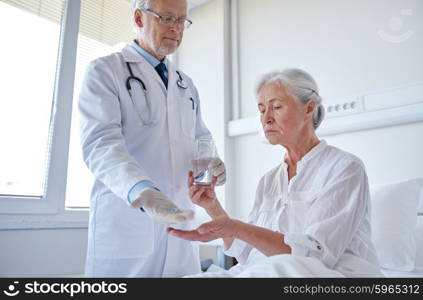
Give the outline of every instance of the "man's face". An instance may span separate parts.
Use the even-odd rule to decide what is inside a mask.
[[[157,57],[161,58],[174,52],[175,52],[181,43],[183,37],[184,27],[180,24],[163,24],[160,19],[148,13],[142,12],[140,31],[139,41],[147,50]],[[172,16],[178,19],[183,19],[187,17],[187,0],[156,0],[151,3],[150,10],[162,16]]]

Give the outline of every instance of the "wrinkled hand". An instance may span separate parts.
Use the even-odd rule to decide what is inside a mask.
[[[226,168],[224,163],[220,158],[216,157],[214,157],[210,162],[208,166],[209,170],[210,168],[214,177],[215,175],[217,178],[216,186],[217,185],[218,186],[223,185],[226,181]]]
[[[236,221],[226,216],[223,215],[210,222],[205,223],[200,226],[195,230],[188,231],[176,229],[170,227],[166,229],[168,233],[179,238],[191,241],[195,241],[208,242],[220,238],[235,238],[237,230]]]
[[[215,205],[215,201],[217,201],[216,196],[214,189],[217,181],[217,177],[213,177],[211,186],[204,186],[194,185],[194,178],[193,173],[191,170],[188,175],[188,183],[189,195],[193,203],[197,205],[202,207],[207,210]]]
[[[142,207],[147,214],[153,219],[159,222],[166,223],[174,224],[183,222],[191,220],[195,213],[191,210],[181,210],[162,193],[155,189],[147,189],[142,191],[135,201],[130,206],[137,207]]]

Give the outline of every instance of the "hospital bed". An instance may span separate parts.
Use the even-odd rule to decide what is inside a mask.
[[[387,277],[423,277],[423,177],[371,187],[371,204],[372,238],[383,274]],[[282,277],[286,275],[290,277],[302,277],[302,274],[314,274],[318,277],[332,277],[330,273],[319,273],[319,265],[302,273],[300,269],[310,262],[306,261],[300,263],[289,261],[282,262],[278,259],[274,259],[273,263],[269,262],[252,271],[246,272],[254,277]],[[221,254],[218,264],[212,264],[206,273],[219,271],[219,266],[228,269],[230,265],[222,265],[222,246],[217,246],[217,252]],[[286,273],[285,269],[290,269],[290,273]]]

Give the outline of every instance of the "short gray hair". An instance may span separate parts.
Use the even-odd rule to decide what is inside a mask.
[[[132,0],[132,7],[134,12],[137,9],[149,9],[152,1],[154,0]]]
[[[151,7],[151,3],[155,0],[132,0],[132,14],[131,16],[133,24],[133,29],[137,34],[137,27],[134,18],[135,11],[138,9],[148,9]]]
[[[268,84],[277,83],[286,88],[295,99],[304,105],[306,105],[310,99],[316,103],[316,108],[313,117],[313,123],[314,129],[318,128],[324,118],[325,112],[324,106],[322,104],[322,100],[319,94],[318,86],[312,76],[308,73],[300,69],[291,68],[293,69],[287,69],[280,71],[276,71],[268,73],[262,76],[256,88],[256,95],[257,97],[262,87]]]

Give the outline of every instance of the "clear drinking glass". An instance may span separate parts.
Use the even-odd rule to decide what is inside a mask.
[[[192,163],[194,180],[194,185],[210,186],[212,183],[212,173],[208,166],[212,158],[216,156],[216,148],[213,139],[209,138],[199,138],[195,140],[194,159],[190,162]]]

